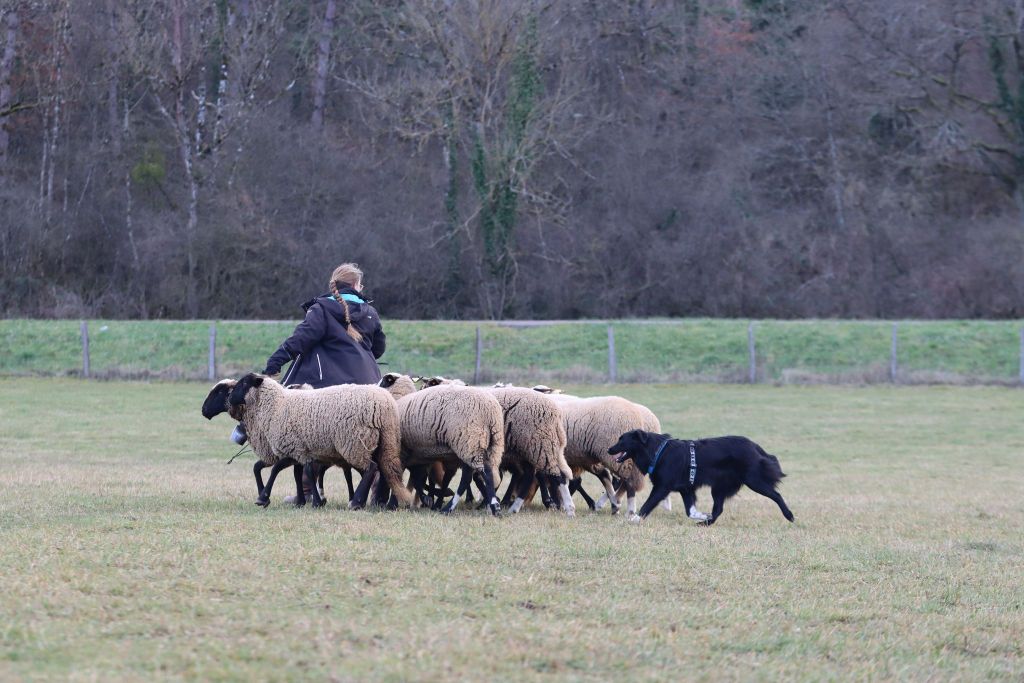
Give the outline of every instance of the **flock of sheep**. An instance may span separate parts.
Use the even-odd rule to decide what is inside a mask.
[[[323,505],[322,476],[327,466],[342,467],[348,481],[351,509],[374,503],[393,507],[421,505],[449,513],[472,496],[470,484],[475,482],[492,514],[499,515],[503,506],[514,514],[539,491],[546,507],[558,507],[570,517],[575,515],[572,494],[578,490],[591,508],[599,509],[609,502],[616,513],[625,494],[631,520],[636,514],[636,495],[644,486],[644,476],[630,460],[618,464],[608,450],[623,433],[634,429],[661,432],[660,420],[646,407],[618,396],[580,398],[539,386],[531,389],[501,384],[488,388],[466,386],[462,381],[437,378],[422,379],[394,373],[386,374],[378,385],[342,385],[313,390],[306,385],[285,387],[268,376],[252,373],[238,380],[226,379],[213,386],[201,410],[208,419],[224,411],[244,426],[250,446],[259,459],[254,466],[260,505],[267,505],[276,474],[288,466],[294,467],[298,505],[305,503],[301,473],[315,483],[311,492],[313,506]],[[583,472],[593,473],[606,491],[595,503],[579,485]],[[512,479],[501,502],[496,491],[503,472]],[[363,475],[358,489],[352,490],[352,469]],[[461,472],[458,490],[451,491],[448,484]],[[260,471],[268,466],[273,468],[265,485]],[[411,472],[406,485],[404,470]]]

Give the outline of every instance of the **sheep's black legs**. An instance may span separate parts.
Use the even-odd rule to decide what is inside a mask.
[[[501,500],[501,506],[508,508],[512,503],[513,497],[517,492],[522,474],[517,471],[511,471],[510,474],[509,483],[505,493]],[[519,497],[524,497],[521,493]]]
[[[460,481],[459,487],[456,493],[451,500],[441,511],[444,514],[449,514],[455,510],[461,500],[467,493],[473,478],[473,471],[471,467],[467,465],[462,465],[462,477]]]
[[[377,471],[377,465],[372,459],[369,465],[364,472],[361,473],[361,480],[352,497],[350,498],[349,509],[356,510],[361,509],[365,506],[370,490],[372,482]]]
[[[431,508],[435,510],[440,510],[443,505],[443,500],[446,494],[445,492],[449,489],[451,482],[458,470],[456,467],[445,467],[443,470],[443,474],[440,486],[440,490],[435,498],[434,506]]]
[[[259,495],[255,503],[262,507],[268,507],[270,500],[270,495],[275,481],[280,471],[284,468],[295,464],[293,459],[287,458],[274,464],[269,477],[265,486],[261,487]],[[258,480],[260,478],[259,474],[256,474]],[[257,469],[254,465],[254,471]]]
[[[554,495],[554,491],[551,490],[550,481],[542,475],[537,475],[538,489],[541,494],[542,502],[546,509],[550,509],[555,506]]]
[[[595,502],[582,487],[582,477],[578,477],[569,482],[569,489],[570,495],[578,492],[587,504],[590,510],[595,510],[596,508]],[[617,509],[613,506],[613,510]]]
[[[299,464],[295,463],[293,467],[293,474],[296,486],[296,491],[295,506],[300,507],[305,505],[306,501],[302,480],[303,478],[303,469]]]
[[[318,491],[319,494],[324,503],[328,502],[325,495],[324,482],[324,478],[325,472],[332,466],[328,464],[316,464],[317,476],[314,484]]]
[[[319,494],[316,484],[317,476],[317,466],[313,462],[305,464],[303,474],[306,479],[310,480],[313,484],[311,488],[311,503],[314,508],[318,508],[323,506],[324,502]]]
[[[607,469],[603,469],[597,472],[593,472],[601,482],[605,489],[605,493],[599,499],[595,505],[596,509],[601,509],[606,502],[610,503],[612,514],[617,514],[620,507],[617,494],[611,474]]]
[[[426,508],[430,508],[434,502],[428,496],[425,490],[428,473],[426,466],[417,466],[411,469],[409,484],[413,489],[422,506]]]
[[[515,499],[509,510],[514,514],[518,513],[524,503],[524,500],[528,494],[535,478],[538,474],[532,464],[523,463],[521,472],[517,473],[519,476],[513,476],[506,494],[507,499],[509,493],[515,492]]]
[[[258,492],[258,497],[262,497],[264,486],[264,484],[261,473],[264,468],[268,466],[258,459],[253,466],[253,473],[256,480]]]
[[[343,472],[346,482],[349,499],[350,501],[353,499],[354,495],[352,468],[346,465],[342,467]]]
[[[485,465],[483,469],[483,477],[485,486],[484,491],[484,499],[487,501],[493,516],[500,516],[501,513],[500,504],[496,496],[493,473],[491,468]]]

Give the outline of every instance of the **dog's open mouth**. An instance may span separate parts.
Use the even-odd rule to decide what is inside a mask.
[[[628,452],[620,452],[614,456],[614,462],[622,464],[628,457]]]

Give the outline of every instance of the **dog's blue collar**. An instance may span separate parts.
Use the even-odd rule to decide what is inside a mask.
[[[648,469],[646,474],[650,475],[652,474],[666,446],[671,439],[667,437],[664,442],[659,446],[655,454],[654,459]]]

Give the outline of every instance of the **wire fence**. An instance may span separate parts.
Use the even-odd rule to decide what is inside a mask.
[[[970,383],[1024,385],[1024,327],[1020,321],[756,321],[709,319],[676,320],[462,322],[458,321],[387,321],[388,350],[381,360],[383,369],[413,374],[458,377],[477,384],[501,381],[521,383],[692,382],[761,383]],[[261,369],[270,354],[291,332],[298,321],[69,321],[0,320],[0,376],[70,376],[106,379],[212,380]]]

